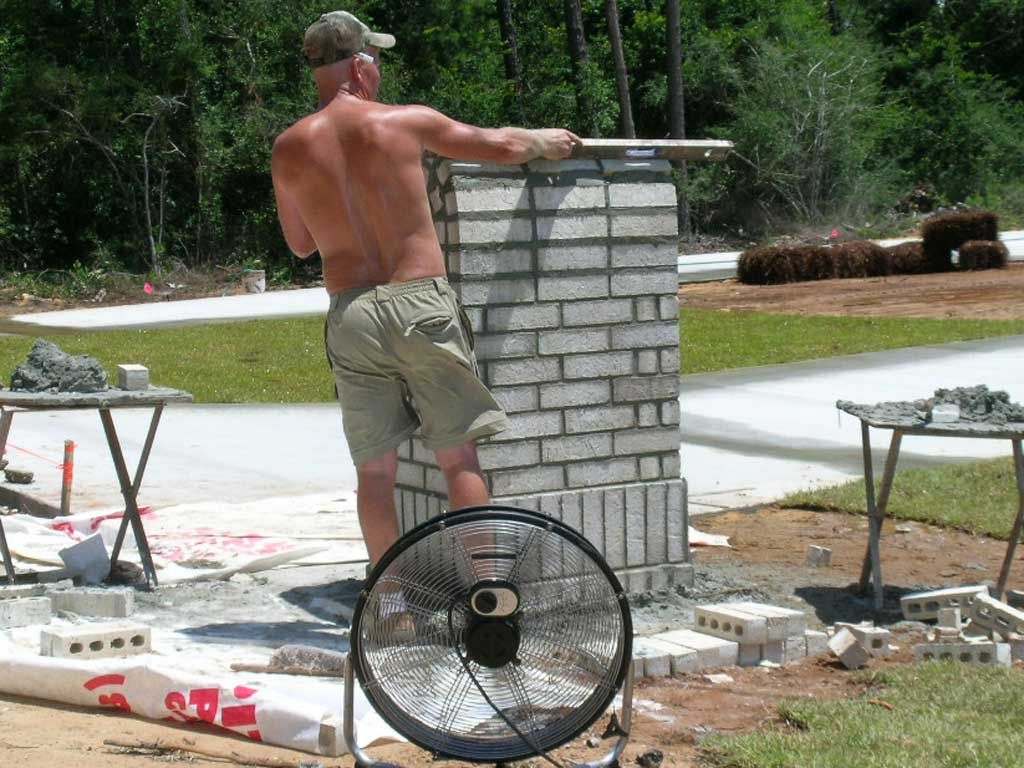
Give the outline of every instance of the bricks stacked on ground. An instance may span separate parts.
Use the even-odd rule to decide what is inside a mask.
[[[734,641],[738,644],[738,663],[742,666],[750,666],[765,662],[781,665],[807,656],[806,616],[803,612],[774,606],[748,602],[698,606],[696,612],[696,627],[698,631]]]
[[[151,648],[151,632],[149,627],[131,622],[112,622],[108,623],[96,623],[45,629],[41,631],[41,655],[59,658],[74,659],[86,659],[129,656],[149,652]]]
[[[451,281],[473,329],[481,376],[508,413],[513,428],[480,446],[480,458],[496,502],[532,509],[553,516],[586,535],[617,572],[638,574],[626,585],[635,590],[689,582],[685,487],[679,464],[679,347],[676,201],[668,163],[660,161],[543,161],[513,167],[433,160],[427,162],[428,189],[437,230],[444,247]],[[415,439],[401,447],[396,499],[402,531],[442,512],[446,485],[430,451]]]
[[[1009,640],[1010,635],[1024,635],[1024,611],[1012,607],[985,594],[978,594],[971,604],[969,613],[973,626],[996,633]]]

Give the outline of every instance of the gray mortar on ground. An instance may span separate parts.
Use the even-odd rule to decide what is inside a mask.
[[[875,424],[909,427],[924,427],[933,426],[938,429],[971,432],[995,431],[1001,428],[1024,428],[1024,407],[1011,401],[1008,393],[1004,391],[991,391],[984,384],[978,386],[936,390],[932,398],[913,401],[882,402],[873,404],[860,404],[841,399],[835,404],[838,409]],[[941,404],[956,404],[960,410],[960,419],[954,422],[933,422],[930,417],[931,407]]]
[[[62,351],[56,344],[43,340],[37,340],[30,351],[27,361],[16,367],[11,380],[11,389],[16,391],[93,393],[106,391],[109,387],[108,382],[108,374],[97,359],[83,355],[73,356]]]

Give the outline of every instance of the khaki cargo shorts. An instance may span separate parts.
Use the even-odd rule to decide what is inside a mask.
[[[433,278],[344,291],[332,295],[325,330],[326,344],[340,402],[345,433],[355,465],[386,455],[419,429],[426,445],[433,450],[451,448],[505,430],[509,425],[507,417],[479,377],[474,353],[472,329],[452,289],[445,278]]]

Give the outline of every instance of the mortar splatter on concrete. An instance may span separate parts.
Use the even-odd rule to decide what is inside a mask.
[[[93,393],[106,391],[109,387],[108,382],[108,374],[97,359],[83,355],[73,356],[62,351],[56,344],[43,340],[37,340],[30,351],[27,361],[16,367],[11,380],[11,389],[16,391]]]

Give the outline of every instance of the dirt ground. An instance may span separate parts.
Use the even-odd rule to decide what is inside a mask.
[[[891,659],[873,661],[873,667],[907,663],[924,627],[898,620],[898,596],[916,589],[995,580],[1006,543],[917,523],[886,523],[882,547],[887,606],[882,616],[873,615],[870,599],[854,590],[866,542],[867,528],[864,518],[798,510],[767,509],[702,516],[695,522],[704,531],[730,535],[733,549],[701,549],[695,553],[696,585],[679,593],[652,595],[634,601],[638,624],[651,632],[662,616],[666,626],[692,605],[712,600],[757,599],[805,609],[811,626],[873,618],[894,627],[900,649]],[[682,768],[699,766],[700,742],[705,733],[743,733],[765,727],[786,727],[777,717],[777,703],[792,696],[851,697],[863,692],[860,684],[828,657],[818,657],[777,669],[727,669],[734,682],[713,684],[700,674],[638,684],[633,736],[622,765],[632,765],[639,754],[655,748],[665,753],[664,765]],[[28,700],[0,697],[0,765],[17,765],[21,768],[128,768],[170,761],[185,761],[196,766],[213,766],[218,762],[186,753],[155,754],[137,750],[128,753],[103,744],[105,740],[191,740],[194,749],[231,753],[241,762],[277,757],[282,768],[317,761],[304,754],[262,746],[212,733],[149,722],[115,713],[89,711]],[[455,765],[433,759],[410,745],[391,745],[371,749],[373,757],[416,767]],[[808,568],[803,559],[810,543],[832,548],[832,565],[825,569]],[[603,750],[586,748],[584,737],[558,752],[563,759],[590,759]],[[351,757],[321,761],[325,766],[352,765]],[[1024,582],[1024,566],[1018,566],[1010,586]],[[603,720],[593,727],[591,736],[603,730]]]
[[[698,309],[764,312],[801,315],[990,319],[1024,319],[1024,263],[1013,263],[1007,269],[889,277],[817,281],[768,286],[744,285],[735,280],[687,284],[680,287],[679,295],[681,306]]]

